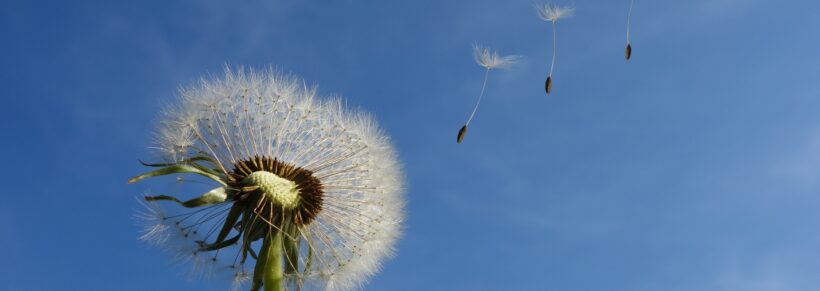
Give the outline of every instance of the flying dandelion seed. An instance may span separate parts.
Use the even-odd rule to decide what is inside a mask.
[[[181,183],[206,181],[216,187],[201,196],[186,200],[168,195],[144,196],[146,209],[136,215],[143,224],[142,240],[172,251],[179,259],[191,262],[196,272],[205,276],[227,271],[231,274],[234,290],[249,284],[250,290],[296,290],[303,289],[345,290],[357,287],[378,271],[383,261],[392,255],[403,221],[402,174],[394,151],[388,139],[367,114],[345,110],[339,100],[318,100],[315,89],[308,89],[298,79],[268,70],[263,72],[241,69],[234,72],[226,69],[225,78],[204,80],[197,86],[182,90],[180,104],[168,110],[157,134],[158,147],[165,162],[145,165],[159,169],[131,178],[129,184],[150,177],[175,174],[202,178],[182,177]],[[173,214],[165,212],[158,204],[163,201],[177,204],[190,211]]]
[[[467,132],[468,126],[473,119],[476,113],[484,94],[490,70],[496,68],[507,68],[511,65],[517,62],[520,57],[516,55],[505,56],[503,57],[499,56],[497,52],[485,48],[478,45],[473,45],[473,56],[476,63],[485,68],[484,76],[480,93],[477,98],[476,104],[473,109],[467,121],[459,131],[457,137],[457,143],[461,143],[463,140]]]
[[[538,15],[542,20],[551,22],[552,26],[553,46],[552,58],[549,73],[545,83],[545,88],[546,94],[550,94],[552,86],[552,76],[555,64],[556,56],[556,48],[557,22],[559,19],[572,17],[576,9],[568,7],[560,7],[555,5],[545,4],[536,4],[535,7]]]
[[[625,57],[627,61],[631,58],[632,50],[630,39],[630,35],[631,17],[634,0],[631,0],[630,3],[627,18],[626,39]]]

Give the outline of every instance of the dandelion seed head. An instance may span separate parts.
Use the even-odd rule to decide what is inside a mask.
[[[555,22],[563,18],[568,18],[574,16],[575,8],[566,6],[562,7],[557,5],[551,4],[536,4],[535,8],[538,15],[542,20],[547,21]]]
[[[520,58],[518,55],[500,56],[497,52],[477,44],[473,46],[473,56],[476,63],[483,67],[487,69],[500,68],[507,68],[513,64],[517,63]]]
[[[235,289],[253,279],[250,265],[258,253],[263,231],[285,231],[284,240],[299,240],[296,259],[285,258],[285,264],[297,267],[295,271],[284,274],[286,286],[311,286],[319,289],[342,290],[358,287],[379,270],[382,263],[393,255],[395,245],[401,234],[404,217],[403,174],[390,140],[369,114],[345,108],[340,98],[319,98],[316,88],[295,77],[271,70],[227,69],[224,75],[212,76],[180,91],[180,103],[169,106],[156,133],[156,147],[161,160],[203,171],[221,184],[223,196],[211,196],[195,201],[171,200],[193,208],[182,214],[167,215],[154,201],[146,202],[146,209],[138,215],[144,223],[141,239],[175,253],[178,260],[188,262],[202,277],[229,269]],[[493,54],[484,59],[488,68],[508,65],[515,60]],[[248,215],[228,224],[228,214],[232,207],[246,208]],[[228,231],[218,246],[213,244],[225,224]]]

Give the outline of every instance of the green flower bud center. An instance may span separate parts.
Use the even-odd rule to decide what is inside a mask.
[[[258,186],[260,191],[269,199],[286,209],[295,209],[299,204],[299,191],[296,183],[290,180],[286,179],[267,171],[256,171],[247,176],[242,182],[246,185],[254,186]]]

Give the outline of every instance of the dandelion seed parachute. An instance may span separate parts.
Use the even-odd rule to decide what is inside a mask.
[[[518,61],[520,57],[517,55],[501,56],[496,52],[479,45],[473,45],[473,56],[476,63],[485,68],[484,76],[480,93],[477,98],[476,104],[473,109],[467,121],[459,131],[457,137],[457,143],[461,143],[465,136],[469,125],[473,119],[481,102],[482,98],[484,94],[490,70],[497,68],[507,68]]]
[[[182,260],[192,261],[199,273],[212,274],[229,271],[235,289],[249,284],[251,290],[315,289],[344,290],[358,287],[378,271],[383,261],[392,256],[404,216],[403,181],[399,163],[388,138],[368,115],[344,109],[339,99],[321,99],[299,79],[269,70],[263,71],[226,69],[225,77],[207,79],[181,92],[181,102],[167,110],[157,134],[157,148],[163,162],[144,165],[159,169],[132,178],[129,183],[156,176],[183,175],[182,183],[206,183],[215,188],[198,197],[185,200],[171,195],[145,196],[146,209],[136,215],[143,225],[142,240],[169,250]],[[160,202],[173,203],[190,210],[172,214],[159,207]]]
[[[535,8],[539,18],[545,21],[551,22],[552,30],[552,38],[553,42],[552,58],[549,71],[548,76],[545,82],[545,91],[548,96],[551,92],[552,86],[552,75],[554,70],[555,64],[557,47],[556,43],[557,27],[557,20],[564,18],[568,18],[574,16],[575,8],[563,7],[547,4],[536,4]]]

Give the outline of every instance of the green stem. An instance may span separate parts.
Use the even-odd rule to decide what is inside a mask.
[[[263,277],[263,283],[264,291],[280,291],[284,290],[283,285],[282,245],[282,235],[281,231],[273,231],[273,236],[268,235],[265,239],[266,241],[270,241],[263,255],[266,259]]]
[[[252,284],[250,291],[258,291],[261,289],[263,282],[263,277],[267,256],[267,251],[270,245],[270,241],[267,237],[263,240],[263,244],[260,249],[260,255],[256,259],[256,263],[254,268]],[[246,250],[250,250],[250,247],[247,247]],[[244,260],[244,253],[243,255],[243,262]]]
[[[283,245],[285,253],[284,261],[285,267],[285,275],[294,275],[298,272],[299,258],[299,245],[300,241],[298,238],[299,235],[297,226],[291,223],[288,223],[284,230],[286,234],[283,237]]]

